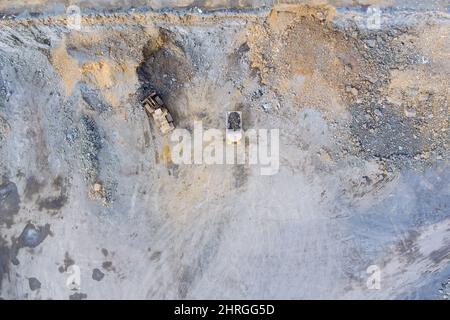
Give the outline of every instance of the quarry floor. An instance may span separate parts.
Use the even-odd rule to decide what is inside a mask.
[[[393,9],[383,12],[381,29],[368,30],[366,12],[357,8],[300,5],[269,7],[251,10],[123,10],[82,15],[81,30],[69,29],[64,15],[41,15],[0,19],[0,297],[4,299],[304,299],[446,299],[450,290],[450,182],[449,159],[450,18],[448,12]],[[172,143],[167,135],[162,137],[139,103],[151,88],[159,93],[173,115],[177,127],[192,131],[195,121],[202,121],[203,127],[225,130],[225,114],[231,110],[241,111],[244,129],[280,129],[280,164],[277,174],[262,175],[259,167],[247,163],[238,165],[177,164],[171,161]],[[368,285],[370,265],[380,272],[380,288],[372,289]],[[71,290],[66,283],[74,269],[81,272],[78,290]],[[97,182],[102,190],[93,189]]]

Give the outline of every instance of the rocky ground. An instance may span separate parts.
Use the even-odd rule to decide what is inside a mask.
[[[41,1],[22,16],[5,4],[0,5],[6,17],[0,21],[0,295],[4,299],[106,299],[223,298],[250,299],[272,298],[447,299],[450,276],[450,173],[449,169],[450,23],[448,12],[439,5],[432,8],[386,7],[383,11],[381,29],[368,30],[366,7],[339,3],[331,5],[271,5],[220,10],[200,5],[160,11],[125,6],[102,11],[91,8],[82,17],[82,30],[68,29],[65,15],[47,14],[39,7],[55,1]],[[261,176],[258,168],[247,165],[181,165],[171,162],[172,143],[155,129],[139,102],[151,88],[156,90],[166,102],[178,128],[192,129],[195,120],[201,120],[205,128],[225,129],[226,110],[242,111],[244,128],[280,128],[280,170],[273,176]],[[376,265],[381,275],[379,291],[367,288],[367,267]],[[72,290],[65,285],[72,266],[78,266],[82,275],[79,290]]]

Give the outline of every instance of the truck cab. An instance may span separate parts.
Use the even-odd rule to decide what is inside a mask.
[[[228,111],[226,117],[226,137],[227,143],[232,144],[239,144],[242,138],[242,113],[239,111]]]

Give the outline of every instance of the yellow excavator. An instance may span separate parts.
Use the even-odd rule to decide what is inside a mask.
[[[152,117],[156,125],[159,129],[163,135],[164,135],[170,132],[175,128],[173,119],[167,108],[164,105],[163,100],[159,97],[155,91],[152,91],[143,101],[142,103],[149,117]]]

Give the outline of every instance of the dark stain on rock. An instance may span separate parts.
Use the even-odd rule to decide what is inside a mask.
[[[66,186],[64,184],[64,179],[60,176],[59,176],[54,179],[53,183],[52,183],[55,190],[59,191],[60,194],[57,196],[50,197],[42,199],[39,199],[37,203],[40,211],[44,209],[51,211],[57,211],[61,209],[67,202],[68,198],[66,194],[67,190],[66,191]]]
[[[193,269],[189,266],[185,266],[182,270],[180,280],[180,282],[178,286],[178,290],[179,298],[181,299],[185,299],[195,278],[195,274]]]
[[[64,264],[64,270],[62,271],[67,271],[70,266],[75,264],[75,263],[74,259],[71,258],[68,252],[65,253]]]
[[[144,132],[144,144],[145,148],[148,148],[150,145],[150,138],[149,133],[146,129]]]
[[[7,180],[2,184],[0,186],[0,225],[5,224],[8,228],[12,225],[14,217],[20,210],[20,197],[18,193],[16,184],[8,180]]]
[[[49,223],[44,226],[40,226],[36,227],[33,223],[28,223],[23,230],[19,237],[15,242],[14,245],[17,249],[17,250],[24,247],[33,248],[37,247],[41,243],[44,241],[47,236],[51,233]]]
[[[107,249],[103,248],[102,247],[101,251],[104,256],[107,257],[109,253]]]
[[[33,291],[37,290],[41,288],[41,283],[37,278],[33,277],[32,277],[28,279],[29,283],[29,286],[32,291]]]
[[[161,252],[159,251],[154,252],[151,256],[150,259],[152,261],[154,261],[159,260],[161,256]]]
[[[52,184],[56,191],[57,190],[59,191],[65,188],[64,184],[64,180],[61,176],[57,176],[53,181],[53,183]]]
[[[100,269],[96,268],[94,269],[93,270],[92,279],[97,281],[101,281],[104,277],[105,275]]]
[[[10,249],[6,246],[6,243],[3,238],[0,237],[0,292],[1,290],[3,277],[6,273],[8,276],[9,272],[10,253]]]
[[[106,261],[102,263],[102,268],[108,271],[115,271],[114,267],[112,266],[112,262],[110,261]]]
[[[55,211],[59,210],[65,205],[67,201],[67,197],[65,195],[61,195],[57,197],[44,198],[46,199],[39,200],[38,204],[39,208],[39,211],[42,211],[42,209],[46,209],[51,211]]]
[[[50,225],[40,226],[36,227],[33,223],[27,223],[27,224],[18,238],[12,238],[12,244],[10,248],[6,245],[6,241],[0,237],[0,289],[2,284],[3,277],[6,273],[9,279],[9,268],[10,264],[17,265],[19,264],[17,257],[19,250],[24,247],[29,248],[34,248],[41,244],[50,233],[51,236]]]
[[[26,199],[29,200],[31,200],[32,199],[34,195],[39,194],[40,191],[45,184],[38,181],[35,176],[31,176],[28,178],[27,179],[24,194]]]
[[[80,300],[87,299],[87,294],[81,293],[77,293],[79,292],[75,293],[69,296],[69,300]]]
[[[440,263],[446,259],[450,259],[450,245],[448,245],[441,248],[430,253],[429,257],[435,264],[439,264]]]
[[[248,180],[249,171],[250,170],[244,166],[246,165],[235,165],[233,168],[233,172],[232,172],[234,180],[235,187],[238,188],[245,186]]]
[[[402,239],[397,245],[397,251],[402,255],[400,256],[408,262],[408,263],[412,263],[421,256],[419,249],[417,245],[417,240],[420,235],[420,233],[414,230],[410,230],[409,232],[408,230],[407,236]]]

